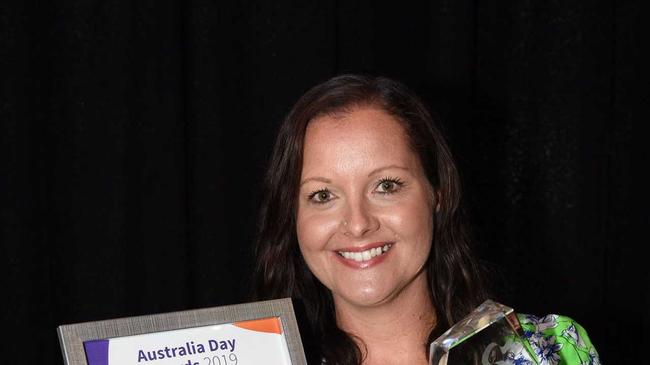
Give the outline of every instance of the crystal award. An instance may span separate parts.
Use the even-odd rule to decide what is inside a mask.
[[[466,317],[454,325],[430,345],[429,365],[492,365],[508,363],[517,352],[519,358],[523,357],[530,359],[530,364],[535,364],[534,357],[522,346],[520,341],[513,341],[515,337],[521,337],[524,333],[513,309],[491,300],[487,300]]]

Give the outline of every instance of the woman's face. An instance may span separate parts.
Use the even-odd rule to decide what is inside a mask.
[[[335,116],[322,116],[310,122],[306,130],[297,219],[297,235],[302,254],[311,271],[332,293],[337,305],[345,303],[357,306],[375,306],[389,301],[411,290],[426,290],[426,273],[424,267],[431,248],[433,194],[418,157],[409,146],[405,131],[395,119],[381,109],[370,107],[361,107]]]

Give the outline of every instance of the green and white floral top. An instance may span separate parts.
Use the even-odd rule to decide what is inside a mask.
[[[531,365],[535,364],[542,365],[601,365],[599,357],[586,332],[580,325],[568,317],[556,315],[547,315],[543,317],[521,314],[516,314],[524,332],[523,338],[511,336],[504,347],[506,357],[494,364],[503,365]],[[529,355],[534,355],[534,359]]]
[[[503,346],[498,345],[498,355],[492,358],[482,360],[484,365],[601,365],[598,354],[582,326],[568,317],[553,314],[542,317],[524,314],[516,314],[522,329],[523,336],[512,334],[503,338]],[[320,365],[327,365],[327,361],[323,358]]]

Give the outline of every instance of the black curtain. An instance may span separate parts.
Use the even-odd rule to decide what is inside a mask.
[[[640,227],[648,226],[648,212],[639,202],[647,187],[638,183],[648,163],[641,152],[641,133],[634,128],[648,104],[647,81],[639,76],[644,46],[641,2],[554,1],[428,1],[391,3],[334,1],[223,2],[219,1],[85,1],[17,1],[0,3],[0,221],[2,300],[3,347],[21,364],[61,363],[55,328],[60,324],[245,302],[261,180],[277,127],[294,101],[312,85],[342,72],[368,72],[398,78],[414,88],[441,116],[461,170],[480,256],[497,267],[498,299],[521,312],[537,314],[558,313],[571,316],[585,326],[606,364],[640,363],[647,344],[647,261],[637,249],[648,242]]]

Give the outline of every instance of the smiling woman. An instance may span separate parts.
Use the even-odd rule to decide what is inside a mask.
[[[401,333],[401,360],[412,358],[408,363],[426,360],[421,348],[424,339],[436,321],[432,303],[428,295],[426,262],[432,245],[434,195],[416,155],[409,146],[407,137],[399,123],[391,116],[379,108],[371,106],[358,106],[343,115],[318,117],[309,124],[305,137],[302,174],[303,178],[298,201],[297,227],[298,241],[304,260],[311,271],[332,293],[338,325],[346,331],[366,340],[368,363],[385,361],[397,355],[385,342],[396,343],[395,334]],[[410,313],[400,308],[411,308]]]
[[[431,246],[433,193],[417,157],[409,147],[407,137],[399,123],[384,111],[375,107],[359,106],[345,114],[337,116],[321,116],[310,123],[306,131],[303,156],[302,182],[298,200],[297,229],[298,242],[304,259],[311,271],[332,293],[339,320],[353,315],[358,310],[389,303],[393,305],[405,300],[411,291],[426,293],[426,272],[424,268]],[[432,308],[423,308],[427,314],[433,313]]]
[[[459,177],[449,149],[437,123],[418,98],[402,84],[386,78],[343,74],[316,86],[300,98],[281,126],[266,175],[264,197],[260,213],[260,230],[255,250],[254,299],[292,297],[304,306],[305,320],[302,330],[311,363],[342,364],[427,364],[427,345],[487,298],[483,274],[471,252],[462,210]],[[597,356],[584,331],[573,321],[560,317],[549,326],[532,323],[522,316],[520,320],[528,338],[504,347],[498,364],[533,363],[527,352],[535,352],[540,364],[594,364]]]
[[[487,298],[478,267],[470,251],[460,207],[460,186],[457,172],[448,147],[437,124],[420,100],[402,84],[386,78],[343,74],[313,88],[298,101],[281,126],[267,173],[256,252],[255,299],[291,297],[304,304],[308,330],[318,346],[309,354],[316,360],[325,359],[328,364],[427,363],[426,344]]]

